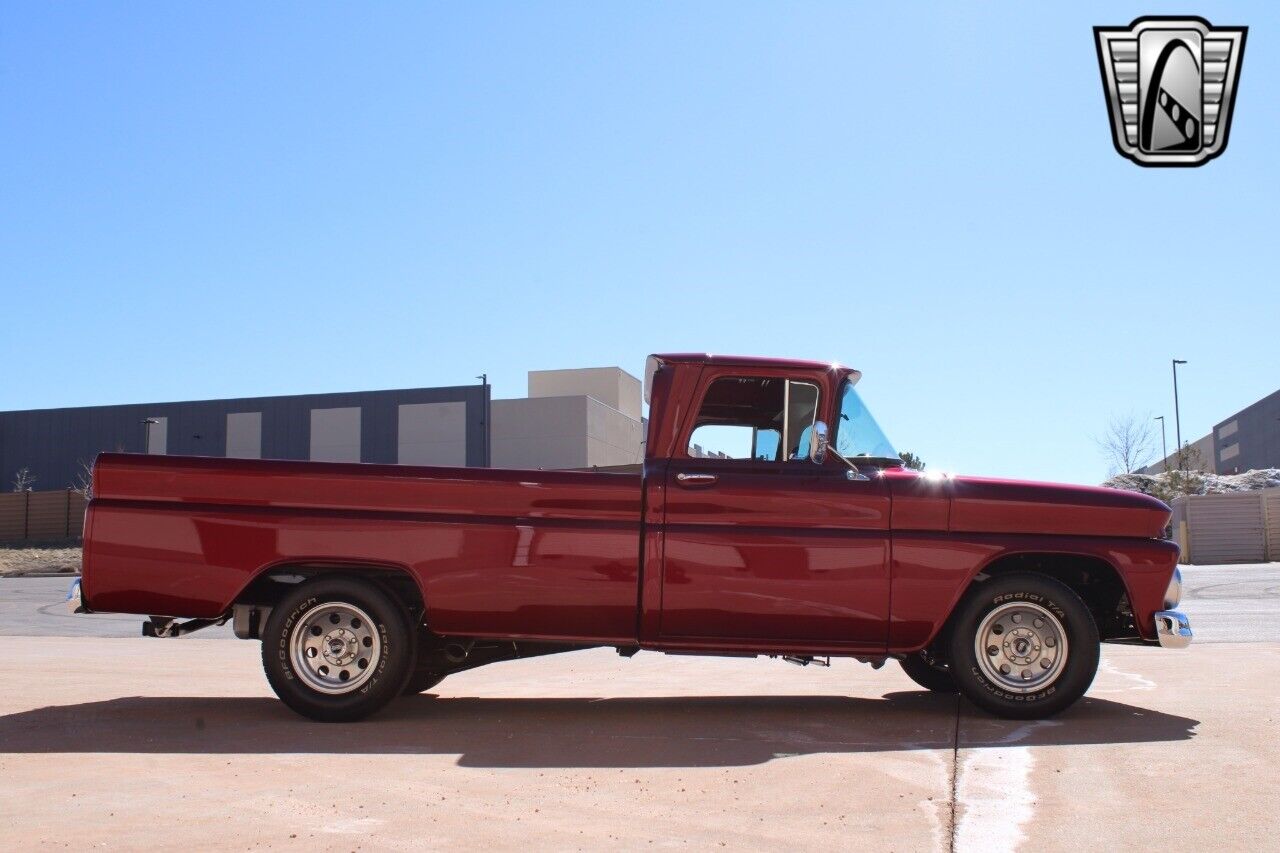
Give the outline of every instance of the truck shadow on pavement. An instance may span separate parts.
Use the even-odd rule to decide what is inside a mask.
[[[212,754],[251,753],[418,754],[458,755],[459,766],[498,768],[722,767],[755,765],[794,755],[949,749],[962,748],[1183,741],[1192,738],[1200,721],[1102,699],[1086,698],[1053,720],[1014,721],[991,718],[952,696],[901,691],[876,699],[829,696],[735,696],[628,698],[495,698],[416,696],[402,699],[371,720],[349,725],[320,724],[297,716],[273,698],[133,697],[42,708],[0,716],[0,753],[143,753]]]

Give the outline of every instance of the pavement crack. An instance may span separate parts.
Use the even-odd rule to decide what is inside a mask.
[[[949,804],[949,838],[948,849],[950,853],[955,853],[957,833],[957,801],[959,766],[958,762],[960,721],[962,700],[960,694],[956,693],[955,720],[953,734],[953,750],[950,777]]]

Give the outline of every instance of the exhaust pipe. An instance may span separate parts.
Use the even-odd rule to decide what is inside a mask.
[[[466,660],[472,649],[476,640],[470,640],[465,643],[457,642],[451,642],[446,644],[443,649],[446,659],[455,664],[461,663]]]
[[[806,666],[813,664],[824,667],[830,667],[830,658],[822,656],[794,655],[784,655],[780,658],[785,662],[800,666]]]

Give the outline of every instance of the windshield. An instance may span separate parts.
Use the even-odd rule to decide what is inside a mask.
[[[898,459],[898,454],[858,395],[851,382],[846,382],[841,396],[839,420],[836,426],[835,447],[837,452],[846,458],[867,457]]]

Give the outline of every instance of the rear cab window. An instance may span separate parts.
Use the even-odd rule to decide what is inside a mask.
[[[808,459],[809,438],[817,416],[820,394],[818,386],[813,382],[777,377],[719,377],[709,385],[700,405],[686,452],[689,457],[766,462],[782,462]]]

